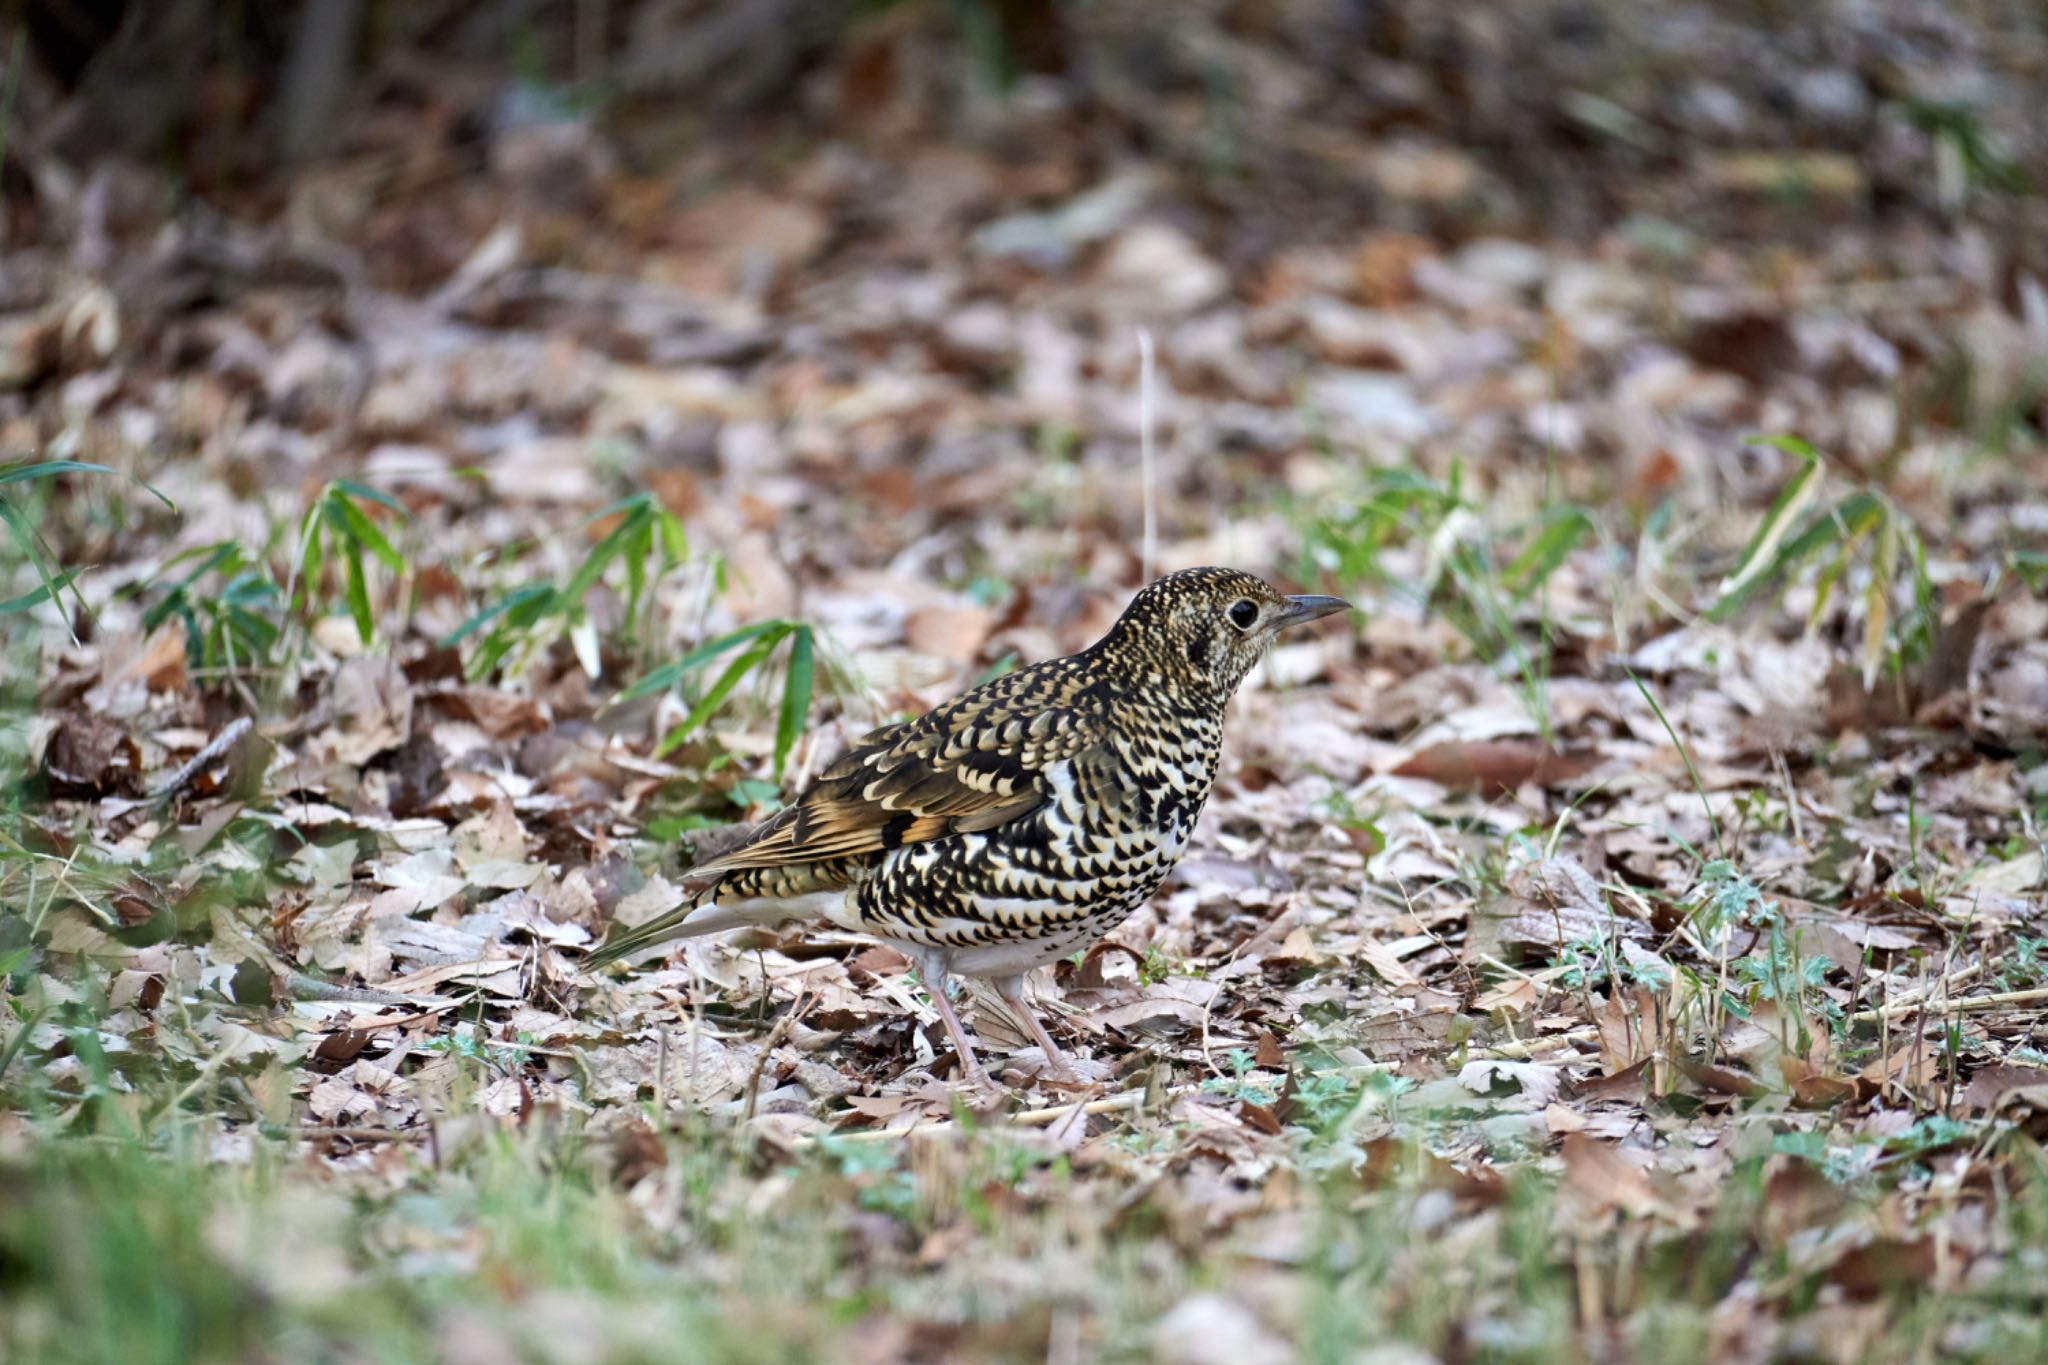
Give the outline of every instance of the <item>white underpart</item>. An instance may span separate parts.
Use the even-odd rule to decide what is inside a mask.
[[[815,892],[786,898],[754,898],[707,903],[698,907],[684,922],[685,931],[697,924],[737,927],[744,924],[773,925],[796,920],[822,920],[840,927],[858,931],[860,927],[849,910],[847,892],[835,890]]]

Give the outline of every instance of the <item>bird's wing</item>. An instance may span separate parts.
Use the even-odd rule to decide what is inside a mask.
[[[742,846],[692,869],[691,878],[870,854],[955,833],[985,831],[1032,813],[1051,797],[1048,769],[1099,745],[1106,731],[1098,717],[1065,705],[1006,706],[1004,697],[969,694],[925,717],[872,732],[826,769],[804,793]]]

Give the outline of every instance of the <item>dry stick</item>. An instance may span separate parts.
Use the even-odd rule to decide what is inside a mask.
[[[1147,584],[1153,580],[1157,567],[1155,474],[1154,461],[1154,410],[1155,370],[1153,342],[1149,329],[1139,327],[1136,333],[1141,360],[1139,406],[1142,490],[1143,498],[1142,577]]]
[[[1598,1027],[1586,1027],[1532,1039],[1516,1041],[1476,1050],[1471,1055],[1481,1059],[1524,1060],[1555,1044],[1575,1044],[1583,1042],[1598,1042],[1601,1035]]]
[[[746,1101],[739,1125],[742,1130],[754,1117],[760,1086],[765,1070],[774,1050],[785,1040],[806,1002],[802,997],[792,1003],[789,1012],[779,1019],[761,1048],[746,1088]]]
[[[253,725],[253,720],[246,715],[229,723],[190,760],[183,765],[149,797],[156,804],[167,804],[196,779],[198,775],[216,761],[246,734]]]
[[[1889,979],[1887,978],[1887,1001],[1883,1006],[1863,1010],[1846,1016],[1846,1022],[1883,1022],[1907,1013],[1923,1004],[1926,989],[1946,995],[1958,986],[1966,984],[1982,974],[1984,965],[1980,962],[1960,967],[1936,979],[1930,988],[1917,988],[1897,998],[1889,997]]]
[[[670,1036],[668,1027],[664,1024],[660,1027],[658,1037],[657,1063],[654,1081],[654,1096],[658,1121],[666,1125],[669,1108],[669,1100],[667,1084]]]
[[[1986,1012],[2013,1006],[2048,1003],[2048,988],[2033,988],[1943,1001],[1933,1007],[1934,1015]],[[1915,1000],[1891,1005],[1879,1010],[1867,1010],[1848,1017],[1853,1021],[1879,1019],[1885,1021],[1929,1008],[1926,1002]]]
[[[1788,768],[1780,751],[1773,747],[1771,755],[1784,792],[1795,844],[1804,848],[1805,844],[1797,794],[1790,777]]]

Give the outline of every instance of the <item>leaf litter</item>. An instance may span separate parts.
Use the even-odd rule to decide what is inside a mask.
[[[131,226],[119,272],[78,244],[22,251],[1,414],[12,447],[82,456],[148,483],[175,511],[76,468],[0,487],[37,535],[7,542],[9,794],[0,933],[0,1183],[67,1141],[123,1139],[219,1188],[205,1263],[333,1333],[336,1305],[410,1279],[439,1286],[396,1319],[435,1347],[629,1359],[663,1323],[715,1320],[732,1356],[751,1330],[822,1355],[1180,1359],[1683,1357],[1664,1330],[1719,1358],[1989,1356],[2038,1339],[2048,1120],[2045,466],[2022,357],[2041,358],[2033,263],[1966,218],[1858,234],[1730,233],[1710,249],[1661,219],[1588,239],[1449,230],[1503,185],[1424,117],[1361,168],[1409,231],[1345,217],[1275,238],[1173,165],[1107,172],[1072,135],[1026,150],[955,138],[900,89],[861,114],[914,132],[811,145],[786,165],[706,146],[658,177],[624,171],[596,127],[571,121],[566,182],[525,180],[514,123],[479,168],[455,139],[392,123],[280,188],[326,224],[320,253],[263,206]],[[1136,326],[1159,335],[1162,552],[1167,566],[1225,561],[1361,602],[1352,633],[1276,651],[1234,709],[1224,770],[1188,860],[1117,934],[1032,984],[1086,1078],[1055,1083],[992,994],[963,1001],[1014,1102],[975,1109],[952,1088],[944,1030],[901,955],[842,935],[749,930],[592,982],[577,961],[604,933],[679,905],[688,869],[874,723],[918,711],[999,668],[1088,644],[1137,584]],[[1786,174],[1833,196],[1842,167],[1702,154],[1693,183],[1761,197]],[[1261,43],[1201,22],[1259,85]],[[1573,114],[1632,138],[1626,110],[1592,100]],[[930,36],[908,21],[871,39],[909,54]],[[237,1216],[293,1231],[259,1256]],[[501,1208],[552,1190],[558,1223]],[[274,1169],[277,1203],[238,1179]]]

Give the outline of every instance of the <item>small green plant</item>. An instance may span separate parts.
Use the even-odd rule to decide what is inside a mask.
[[[373,557],[395,576],[407,570],[407,563],[364,509],[363,504],[374,504],[404,518],[404,509],[389,495],[350,480],[336,480],[325,488],[301,518],[296,580],[303,585],[304,597],[294,597],[294,606],[305,606],[322,581],[322,570],[330,560],[337,561],[343,574],[343,596],[361,641],[367,646],[374,638],[375,626],[364,557]]]
[[[2048,979],[2048,936],[2035,936],[2016,933],[2013,948],[2000,964],[1998,977],[2007,990],[2026,989],[2037,986]]]
[[[1655,962],[1641,962],[1624,958],[1616,949],[1614,942],[1605,936],[1587,935],[1570,941],[1553,960],[1552,967],[1561,968],[1556,978],[1558,984],[1569,991],[1601,987],[1613,981],[1660,991],[1671,984],[1669,974]]]
[[[906,1222],[914,1218],[919,1207],[916,1177],[900,1164],[901,1148],[895,1145],[828,1135],[819,1142],[819,1150],[835,1163],[839,1175],[854,1186],[855,1200],[861,1207],[886,1214]]]
[[[1544,588],[1566,558],[1597,531],[1590,511],[1571,504],[1553,504],[1525,523],[1501,528],[1490,525],[1463,486],[1462,465],[1454,464],[1445,483],[1409,467],[1374,472],[1362,497],[1312,521],[1305,530],[1304,575],[1323,571],[1337,580],[1408,598],[1450,622],[1479,657],[1513,680],[1538,727],[1548,738],[1546,692],[1552,637]],[[1423,560],[1420,573],[1385,560],[1392,549],[1418,546]],[[1534,617],[1533,640],[1525,624]]]
[[[446,637],[442,644],[452,647],[475,635],[479,640],[465,667],[471,679],[482,679],[501,669],[514,674],[567,633],[587,674],[593,679],[603,676],[597,638],[586,611],[585,600],[616,563],[623,571],[626,639],[641,643],[650,637],[653,606],[652,583],[688,559],[688,538],[679,520],[648,493],[639,493],[620,500],[586,520],[585,527],[616,518],[564,583],[537,582],[518,586],[479,610]]]
[[[649,673],[617,696],[620,704],[663,692],[678,686],[714,660],[735,654],[712,684],[697,699],[684,720],[666,732],[656,753],[667,755],[705,724],[748,675],[759,671],[782,644],[788,643],[788,655],[778,713],[773,756],[774,772],[779,779],[807,717],[815,680],[815,636],[810,626],[795,621],[771,620],[737,630],[697,646],[682,658]]]
[[[1795,436],[1772,435],[1756,441],[1796,457],[1801,466],[1783,488],[1721,586],[1707,619],[1721,622],[1735,615],[1763,589],[1775,585],[1782,591],[1809,565],[1818,566],[1812,581],[1813,601],[1808,613],[1809,630],[1821,623],[1838,588],[1852,586],[1861,573],[1859,605],[1851,611],[1861,619],[1860,664],[1865,691],[1873,688],[1881,671],[1902,677],[1907,668],[1927,661],[1941,623],[1939,604],[1927,568],[1924,542],[1915,524],[1879,490],[1866,484],[1855,488],[1829,506],[1811,511],[1824,483],[1823,461],[1813,447]],[[1893,618],[1903,576],[1908,607]]]
[[[1148,986],[1159,984],[1173,977],[1201,977],[1204,973],[1199,966],[1179,960],[1154,945],[1149,945],[1138,967],[1138,979],[1141,985]]]
[[[117,474],[106,466],[66,459],[18,462],[0,468],[0,523],[5,523],[13,549],[34,570],[39,583],[28,591],[0,601],[0,617],[24,613],[43,602],[54,600],[78,577],[80,567],[59,568],[56,556],[39,529],[25,494],[34,485],[68,474]],[[176,509],[165,496],[145,483],[140,485],[168,508]],[[81,611],[85,610],[85,602],[73,592]]]
[[[224,541],[191,549],[167,562],[161,573],[192,565],[177,581],[152,585],[159,594],[143,613],[144,630],[152,631],[169,619],[180,623],[188,661],[194,669],[236,672],[268,661],[284,634],[284,594],[260,559],[253,557],[236,542]],[[200,581],[216,573],[222,581],[208,591],[199,591]]]
[[[476,1025],[461,1025],[451,1033],[430,1038],[419,1044],[419,1051],[444,1054],[477,1064],[503,1075],[509,1075],[516,1071],[524,1058],[525,1051],[536,1042],[531,1034],[522,1030],[511,1045],[491,1042]]]
[[[1823,988],[1831,963],[1823,956],[1802,956],[1795,937],[1789,937],[1776,925],[1767,933],[1764,951],[1739,959],[1734,965],[1734,978],[1746,988],[1730,1007],[1746,1017],[1754,1003],[1768,1001],[1811,1011],[1833,1025],[1843,1022],[1843,1008],[1826,995]]]
[[[1776,903],[1766,898],[1760,887],[1728,859],[1714,859],[1704,865],[1693,893],[1689,917],[1705,943],[1711,946],[1721,944],[1733,930],[1778,927],[1782,922],[1782,915]]]
[[[1967,188],[1976,187],[2001,195],[2025,194],[2030,186],[2025,171],[2000,145],[1995,135],[1985,127],[1978,111],[1966,102],[1912,99],[1905,103],[1906,113],[1935,144],[1940,196],[1949,205],[1959,205]]]
[[[1256,1061],[1250,1050],[1231,1049],[1224,1060],[1229,1074],[1209,1077],[1200,1084],[1204,1093],[1224,1096],[1229,1099],[1269,1108],[1279,1101],[1281,1081],[1258,1070]]]

